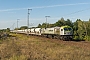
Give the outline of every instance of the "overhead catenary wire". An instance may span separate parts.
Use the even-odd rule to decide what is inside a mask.
[[[85,11],[90,10],[90,8],[85,8],[87,9],[84,9],[73,12],[63,15],[63,16],[67,16],[72,15],[78,13]]]

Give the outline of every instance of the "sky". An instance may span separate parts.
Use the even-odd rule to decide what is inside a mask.
[[[90,17],[90,0],[0,0],[0,29],[4,29],[8,28],[13,29],[17,27],[17,20],[18,22],[18,27],[25,26],[27,26],[28,14],[28,9],[32,9],[33,10],[29,10],[29,27],[34,27],[38,25],[39,24],[45,23],[46,21],[46,17],[44,16],[49,16],[51,17],[47,17],[47,22],[50,23],[54,23],[61,19],[62,17],[66,20],[69,19],[73,22],[77,21],[76,20],[76,19],[80,19],[83,20],[88,21]]]

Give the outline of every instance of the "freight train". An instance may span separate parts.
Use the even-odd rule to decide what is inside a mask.
[[[33,28],[21,30],[13,30],[10,32],[19,33],[32,35],[43,36],[44,36],[48,38],[54,38],[62,40],[71,40],[73,37],[73,29],[69,26],[62,26],[60,27],[45,28]]]

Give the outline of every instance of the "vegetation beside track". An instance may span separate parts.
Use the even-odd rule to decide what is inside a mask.
[[[90,44],[89,44],[90,42],[78,42],[68,41],[64,41],[54,40],[53,38],[53,40],[41,37],[31,36],[24,35],[20,34],[9,34],[13,37],[9,37],[6,39],[1,41],[0,46],[0,59],[3,60],[89,60],[90,58]]]

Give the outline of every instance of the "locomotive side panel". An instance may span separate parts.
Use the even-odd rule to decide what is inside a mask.
[[[30,30],[30,34],[35,34],[35,28],[33,28]]]
[[[36,28],[35,31],[36,36],[37,35],[41,35],[41,28]]]

